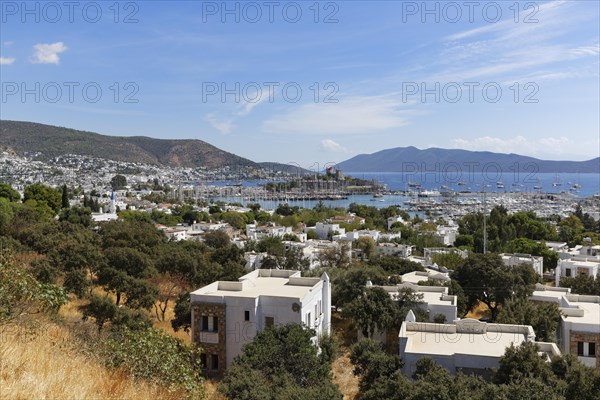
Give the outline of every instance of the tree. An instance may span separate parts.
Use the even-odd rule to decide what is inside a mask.
[[[500,306],[514,295],[526,297],[532,294],[537,279],[531,266],[523,265],[512,267],[505,266],[502,260],[497,254],[491,253],[487,254],[471,254],[466,260],[464,265],[453,272],[452,278],[458,281],[467,298],[467,308],[472,309],[480,302],[486,304],[491,312],[492,321],[496,321]]]
[[[9,202],[17,202],[21,199],[20,193],[13,189],[11,185],[4,183],[0,183],[0,198],[4,198],[8,199]]]
[[[402,362],[398,355],[390,355],[385,352],[381,343],[368,338],[363,338],[350,347],[350,359],[354,367],[354,375],[361,375],[360,383],[361,393],[377,392],[378,396],[369,393],[368,397],[389,399],[388,390],[382,390],[387,394],[383,396],[381,392],[381,387],[390,386],[390,381],[394,381],[398,376],[397,374],[402,366]]]
[[[61,207],[61,192],[51,187],[44,185],[40,183],[37,183],[26,187],[24,191],[24,202],[30,200],[34,200],[38,203],[44,204],[51,208],[55,215],[60,211]]]
[[[544,270],[552,269],[556,268],[559,257],[557,252],[552,251],[548,249],[543,241],[540,242],[525,238],[518,238],[510,241],[504,246],[504,251],[510,253],[515,253],[530,254],[534,256],[543,256],[543,262]]]
[[[91,209],[79,207],[75,207],[67,208],[63,208],[60,213],[59,218],[60,221],[66,221],[75,224],[79,224],[85,227],[90,227],[93,222],[91,213]]]
[[[118,174],[111,179],[110,183],[113,190],[119,190],[124,189],[127,185],[127,180],[125,176]]]
[[[556,330],[560,321],[561,314],[557,304],[546,302],[532,302],[525,298],[510,298],[504,305],[498,317],[497,322],[505,324],[531,325],[536,333],[536,339],[543,342],[547,342],[554,341]]]
[[[174,318],[171,322],[171,326],[176,332],[180,329],[183,329],[186,333],[190,331],[191,325],[191,311],[190,294],[187,292],[180,293],[174,308]]]
[[[185,389],[191,398],[204,398],[204,382],[201,376],[200,359],[200,352],[198,348],[186,345],[181,341],[170,336],[161,330],[148,327],[141,329],[120,329],[112,333],[102,344],[102,351],[107,359],[109,366],[123,370],[135,377],[150,381],[159,381],[171,390]]]
[[[85,321],[90,317],[94,318],[96,324],[100,333],[105,323],[113,320],[117,313],[118,309],[117,307],[108,297],[92,296],[89,303],[79,307],[83,315],[82,319]]]
[[[373,257],[375,253],[376,248],[376,244],[372,237],[368,236],[363,236],[354,241],[354,246],[362,251],[364,258],[369,259]]]
[[[143,279],[148,278],[156,274],[152,261],[147,255],[133,248],[116,247],[105,250],[105,254],[107,261],[107,265],[99,274],[99,283],[103,285],[109,290],[114,291],[116,295],[116,305],[120,304],[122,292],[127,294],[127,302],[134,307],[148,308],[152,305],[158,294],[155,289],[151,288]]]
[[[341,395],[331,381],[331,371],[327,360],[318,356],[318,348],[312,342],[312,338],[315,334],[314,330],[309,329],[297,324],[288,324],[266,329],[258,333],[254,340],[243,347],[243,353],[236,359],[219,386],[219,391],[229,398],[244,399],[316,398],[321,399],[342,399]]]
[[[9,253],[0,252],[0,321],[8,320],[20,315],[47,312],[56,312],[68,299],[64,290],[60,287],[53,284],[43,283],[38,282],[32,274],[28,272],[26,265],[16,262],[13,255]]]
[[[398,324],[398,308],[387,291],[379,287],[371,287],[366,289],[362,295],[351,302],[344,307],[343,312],[344,316],[352,319],[358,326],[364,337],[372,337],[376,330],[384,333],[389,329]]]
[[[69,200],[68,190],[66,184],[63,184],[62,188],[61,189],[61,206],[63,209],[68,208],[70,207]]]
[[[339,307],[343,307],[347,304],[360,297],[363,293],[367,280],[375,284],[385,284],[387,277],[384,271],[380,267],[366,266],[350,267],[347,271],[344,271],[334,278],[332,278],[332,303]]]
[[[204,242],[209,246],[215,249],[224,248],[228,247],[230,243],[230,239],[226,232],[222,230],[216,230],[208,232],[204,235]]]
[[[348,268],[351,262],[349,251],[349,245],[344,242],[338,242],[338,246],[328,248],[318,253],[317,258],[321,266],[327,268]]]
[[[600,296],[600,273],[596,277],[584,275],[579,275],[575,277],[561,277],[560,282],[561,286],[571,288],[572,292],[577,294],[586,295],[591,295]]]
[[[499,361],[499,367],[494,376],[494,382],[500,384],[517,382],[526,378],[530,378],[539,379],[548,384],[552,381],[553,377],[550,365],[546,360],[546,354],[540,355],[538,346],[534,343],[530,342],[523,342],[520,346],[516,347],[513,345],[506,349],[505,353]]]
[[[559,227],[559,238],[569,244],[569,246],[574,246],[578,240],[580,240],[585,227],[579,218],[576,215],[572,214],[567,217],[562,219],[561,219],[558,225]]]

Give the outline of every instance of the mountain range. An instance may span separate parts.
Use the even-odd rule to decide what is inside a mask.
[[[271,162],[255,162],[218,148],[202,140],[190,139],[177,140],[153,138],[142,136],[118,137],[31,122],[0,120],[0,149],[7,149],[19,155],[27,153],[40,153],[36,158],[42,160],[47,160],[65,154],[74,154],[127,162],[133,162],[160,165],[172,167],[202,167],[213,169],[225,167],[250,167],[272,171],[285,171],[292,174],[309,174],[307,170],[289,165]],[[452,149],[432,148],[421,150],[411,146],[382,150],[372,154],[362,154],[337,164],[337,168],[347,171],[360,172],[402,172],[441,171],[451,173],[458,169],[476,172],[487,171],[493,174],[497,170],[514,172],[517,167],[519,172],[562,173],[600,173],[600,157],[585,161],[556,161],[542,160],[522,155]]]
[[[35,158],[44,161],[65,154],[73,154],[107,159],[116,161],[141,163],[177,167],[202,167],[213,169],[225,167],[250,167],[272,171],[286,171],[292,174],[305,174],[310,172],[290,165],[270,162],[258,163],[223,150],[201,140],[192,139],[178,140],[159,139],[141,136],[122,137],[101,135],[102,134],[31,122],[0,120],[0,148],[9,149],[18,155],[29,153],[41,153]]]
[[[542,160],[522,155],[455,149],[430,148],[422,150],[411,146],[388,149],[369,154],[358,155],[337,165],[341,169],[345,171],[366,172],[424,172],[428,171],[452,173],[456,171],[488,172],[493,175],[496,171],[505,172],[557,173],[600,173],[600,157],[585,161],[558,161]]]

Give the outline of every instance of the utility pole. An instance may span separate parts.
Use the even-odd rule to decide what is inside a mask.
[[[487,224],[486,219],[487,221],[486,215],[487,211],[486,202],[486,187],[484,182],[483,191],[483,220],[484,224],[483,241],[484,239],[483,248],[483,253],[487,255]]]

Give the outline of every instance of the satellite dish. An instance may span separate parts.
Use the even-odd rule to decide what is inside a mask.
[[[301,307],[300,308],[300,304],[299,304],[295,302],[295,303],[292,304],[292,310],[295,312],[299,312]]]

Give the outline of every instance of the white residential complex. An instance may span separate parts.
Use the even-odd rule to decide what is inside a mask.
[[[243,345],[253,339],[259,331],[274,325],[292,323],[303,324],[315,330],[316,334],[315,340],[323,334],[329,333],[331,321],[331,290],[329,278],[326,273],[320,278],[301,277],[300,271],[259,269],[244,275],[237,281],[217,281],[191,293],[192,323],[192,341],[200,345],[204,350],[201,360],[202,365],[208,372],[221,373],[232,364],[235,357],[240,355]]]
[[[569,353],[576,356],[585,366],[600,368],[600,296],[591,296],[572,294],[568,288],[557,288],[538,285],[530,298],[533,301],[544,301],[557,303],[561,312],[561,321],[558,330],[558,343],[563,353]]]
[[[507,253],[503,253],[499,255],[501,256],[504,265],[511,267],[517,266],[523,264],[527,264],[531,265],[537,274],[541,277],[543,277],[543,257],[539,256],[533,256],[529,254],[522,254],[514,253],[516,254]]]
[[[403,323],[399,333],[400,356],[404,362],[402,372],[409,377],[415,372],[417,361],[424,357],[432,358],[440,365],[454,374],[460,371],[468,374],[472,373],[484,376],[490,376],[493,368],[498,368],[500,359],[511,345],[518,346],[524,342],[534,342],[539,346],[541,352],[546,353],[548,362],[555,355],[560,355],[560,351],[554,343],[535,342],[535,332],[531,326],[521,325],[494,324],[482,322],[469,318],[456,321],[452,324],[416,323],[414,313],[410,312]]]

